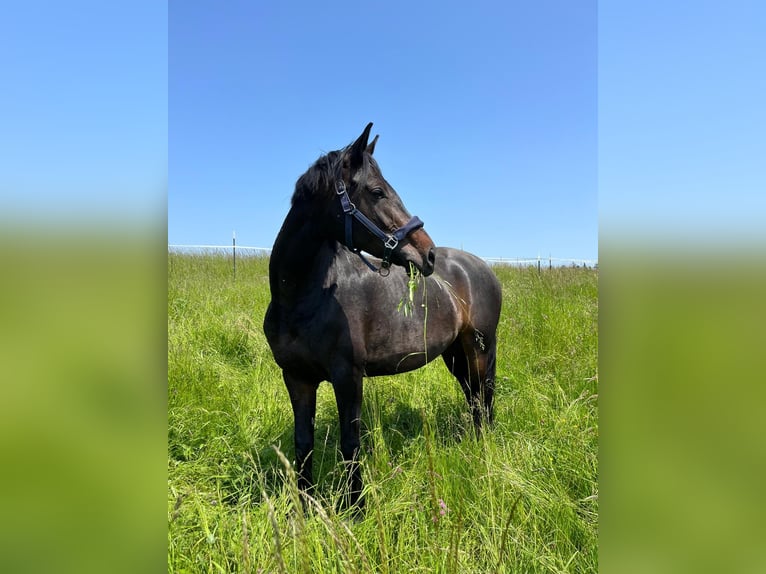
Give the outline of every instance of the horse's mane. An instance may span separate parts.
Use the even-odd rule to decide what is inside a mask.
[[[334,174],[344,150],[332,151],[319,157],[314,164],[310,166],[306,172],[299,177],[295,185],[295,189],[291,201],[292,205],[299,201],[310,201],[318,195],[328,196],[335,191],[332,188],[332,182],[334,178]]]
[[[350,146],[340,150],[332,151],[319,157],[309,168],[305,173],[298,178],[291,201],[292,206],[301,201],[311,201],[317,197],[329,199],[335,195],[334,182],[343,157]],[[362,168],[366,174],[370,167],[379,172],[378,162],[368,153],[364,153],[364,164]]]

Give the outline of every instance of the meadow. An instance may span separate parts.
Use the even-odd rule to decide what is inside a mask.
[[[396,376],[365,379],[363,412],[362,461],[367,509],[359,517],[337,510],[343,476],[336,408],[331,385],[322,383],[318,396],[314,466],[317,499],[301,512],[291,461],[293,424],[288,395],[261,328],[269,298],[267,257],[238,258],[235,278],[230,256],[168,254],[168,572],[382,572],[595,572],[598,568],[598,270],[579,268],[493,267],[503,286],[503,309],[499,327],[494,426],[476,439],[460,387],[439,358],[420,370]]]

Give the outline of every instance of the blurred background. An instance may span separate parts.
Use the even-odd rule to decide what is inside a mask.
[[[766,222],[766,70],[764,29],[766,10],[760,2],[600,2],[598,12],[598,139],[601,409],[600,448],[601,567],[607,572],[763,572],[765,444]],[[8,7],[0,25],[0,67],[4,72],[0,142],[0,359],[3,369],[0,404],[0,570],[5,572],[70,571],[146,571],[163,568],[167,532],[166,441],[166,266],[167,133],[168,9],[165,4],[139,1],[103,4],[78,0],[65,4],[32,1]]]
[[[164,569],[166,544],[166,324],[165,297],[167,154],[167,7],[163,2],[33,2],[6,6],[0,22],[0,67],[4,81],[0,96],[0,459],[0,572],[144,572]]]

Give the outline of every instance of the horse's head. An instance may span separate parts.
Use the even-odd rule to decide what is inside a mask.
[[[328,154],[327,164],[331,172],[331,177],[337,208],[334,232],[338,241],[355,251],[362,250],[382,259],[384,268],[393,263],[406,268],[410,262],[426,277],[434,271],[434,244],[417,217],[412,217],[391,185],[385,180],[377,163],[372,156],[378,136],[368,143],[372,123],[369,123],[356,141],[340,152]]]

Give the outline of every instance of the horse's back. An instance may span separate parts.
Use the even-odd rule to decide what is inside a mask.
[[[476,328],[494,331],[499,321],[502,299],[502,292],[501,285],[495,274],[486,262],[472,253],[449,247],[436,247],[435,252],[435,275],[448,283],[465,305],[462,306],[466,315],[465,320]]]

